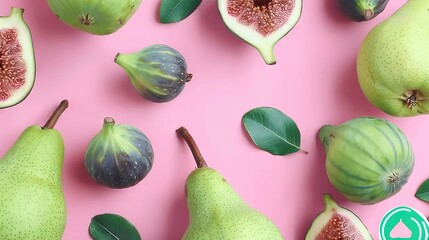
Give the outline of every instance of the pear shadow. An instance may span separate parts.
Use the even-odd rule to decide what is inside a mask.
[[[168,214],[166,216],[166,229],[169,229],[161,239],[162,240],[180,240],[185,232],[189,223],[189,215],[186,198],[185,188],[185,184],[179,183],[177,188],[174,186],[171,188],[178,189],[182,189],[176,192],[174,200],[170,201],[171,205],[170,203]],[[174,128],[174,134],[179,146],[177,155],[186,156],[191,153],[188,149],[187,143],[180,137],[176,130],[182,126],[188,129],[185,125],[180,124]],[[177,167],[183,166],[182,164]]]
[[[200,10],[201,21],[202,27],[200,27],[202,35],[219,43],[220,46],[231,48],[223,51],[232,51],[236,52],[240,49],[244,51],[246,46],[250,46],[246,42],[230,31],[223,21],[218,9],[216,1],[209,1],[205,2],[202,2],[197,10]],[[205,4],[205,6],[202,5]]]
[[[367,115],[374,116],[380,115],[380,111],[376,108],[367,100],[362,91],[358,81],[356,65],[356,58],[355,58],[347,64],[343,65],[347,67],[342,69],[341,79],[339,79],[337,89],[338,94],[335,98],[341,99],[341,104],[340,108],[349,109],[353,109],[353,114],[357,116],[369,116]]]
[[[75,147],[73,151],[66,155],[65,161],[67,161],[67,165],[64,165],[71,176],[72,181],[74,182],[73,186],[79,186],[79,189],[86,189],[92,191],[96,188],[100,187],[89,175],[85,168],[84,162],[84,158],[86,149],[82,148],[80,149]]]
[[[185,194],[178,195],[174,201],[171,201],[170,210],[167,217],[166,229],[169,229],[161,239],[162,240],[176,240],[174,239],[180,240],[185,232],[189,223],[189,216],[188,211]]]
[[[336,202],[341,199],[338,192],[334,188],[329,181],[326,174],[325,159],[324,147],[318,138],[317,132],[314,139],[316,147],[313,149],[314,153],[308,160],[312,162],[307,170],[307,176],[310,180],[308,186],[305,186],[307,196],[301,201],[304,201],[306,206],[313,206],[309,209],[313,210],[307,212],[303,218],[299,218],[300,222],[295,225],[297,226],[301,226],[297,232],[298,239],[304,239],[308,230],[310,229],[311,224],[318,214],[324,210],[324,205],[323,194],[326,193],[331,194]]]

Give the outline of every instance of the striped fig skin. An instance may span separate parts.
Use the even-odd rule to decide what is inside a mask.
[[[140,182],[150,171],[152,167],[154,158],[154,153],[150,141],[143,132],[132,126],[126,125],[115,124],[113,118],[106,118],[104,124],[103,128],[91,141],[85,155],[85,167],[90,176],[98,183],[113,188],[125,188],[133,186]]]
[[[319,138],[324,144],[326,155],[326,169],[328,177],[333,186],[347,198],[351,201],[363,204],[374,204],[384,200],[396,194],[407,182],[413,170],[414,162],[414,155],[411,146],[403,132],[395,125],[383,119],[370,117],[362,117],[353,119],[337,126],[323,126],[319,131]]]
[[[115,62],[121,66],[128,74],[134,87],[140,95],[149,100],[158,103],[170,101],[174,99],[183,91],[186,82],[190,81],[192,74],[187,73],[187,64],[183,56],[176,50],[166,45],[158,44],[151,45],[137,52],[130,54],[124,54],[118,53],[115,58]]]
[[[108,35],[114,33],[123,27],[130,20],[141,4],[141,0],[120,0],[122,1],[114,0],[47,0],[48,5],[52,12],[63,22],[69,26],[94,35]]]

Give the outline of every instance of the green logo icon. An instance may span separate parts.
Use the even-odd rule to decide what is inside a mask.
[[[381,240],[429,240],[429,223],[425,216],[418,211],[410,207],[405,206],[401,206],[393,209],[388,212],[383,218],[381,222],[379,231]],[[397,234],[403,237],[393,237],[392,234],[397,228],[401,228],[401,232]]]

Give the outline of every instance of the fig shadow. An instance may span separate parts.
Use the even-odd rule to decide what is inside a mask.
[[[67,25],[58,18],[51,10],[46,1],[42,4],[38,1],[26,1],[25,11],[27,12],[31,12],[32,16],[28,21],[26,19],[25,12],[24,13],[24,18],[27,22],[30,26],[30,30],[34,29],[38,31],[32,31],[32,34],[37,35],[42,35],[45,42],[48,38],[47,35],[52,35],[61,36],[65,39],[71,36],[76,35],[78,38],[81,32]],[[32,10],[38,10],[36,12]]]
[[[243,40],[230,31],[223,21],[221,16],[218,10],[217,1],[209,1],[205,2],[203,1],[199,7],[195,10],[200,12],[199,14],[202,26],[201,25],[200,30],[206,37],[218,42],[220,46],[231,48],[236,53],[239,49],[244,51],[246,47],[253,47],[248,44]],[[227,51],[232,51],[230,50],[224,50]]]
[[[123,73],[119,73],[109,77],[109,91],[108,96],[116,96],[113,98],[126,102],[127,106],[131,104],[140,106],[150,104],[156,104],[146,99],[137,92],[134,88],[128,75],[123,70]]]
[[[173,201],[169,201],[169,205],[165,207],[168,208],[167,214],[165,217],[166,221],[165,228],[170,230],[165,232],[161,238],[161,240],[181,239],[184,234],[185,233],[189,223],[189,214],[186,197],[185,188],[185,182],[179,181],[178,183],[171,187],[175,193]],[[175,130],[179,128],[179,126],[184,126],[188,124],[182,124],[184,125],[179,125],[171,132],[174,132],[174,136],[171,136],[178,141],[177,145],[180,146],[175,154],[178,156],[187,156],[191,158],[193,157],[188,149],[188,144],[177,134]],[[179,170],[182,171],[183,164],[174,166],[182,169]],[[187,173],[187,175],[191,172]]]
[[[346,26],[356,23],[356,22],[353,21],[349,19],[345,16],[343,14],[337,5],[336,0],[325,0],[324,3],[324,8],[330,20],[331,20],[339,25]]]

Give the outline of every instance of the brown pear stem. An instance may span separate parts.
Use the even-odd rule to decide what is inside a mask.
[[[62,113],[63,113],[68,106],[68,100],[64,99],[66,100],[63,100],[52,114],[48,120],[42,128],[43,129],[53,129],[53,128],[57,122]]]
[[[208,167],[207,166],[207,164],[199,150],[199,149],[193,138],[185,127],[184,128],[183,126],[176,130],[176,131],[180,137],[182,137],[186,142],[191,150],[192,153],[196,162],[198,168]]]

